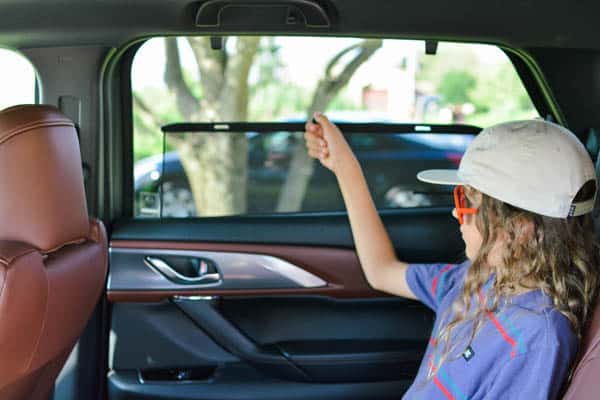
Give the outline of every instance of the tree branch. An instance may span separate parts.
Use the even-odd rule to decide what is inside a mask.
[[[164,79],[167,86],[171,91],[175,93],[178,108],[185,118],[192,119],[192,116],[198,112],[199,104],[198,99],[194,96],[184,80],[181,65],[176,38],[166,38],[165,43],[166,63],[164,75]]]
[[[144,128],[154,135],[154,131],[158,134],[165,135],[159,128],[166,122],[157,117],[158,113],[152,110],[147,104],[137,93],[133,93],[133,101],[134,107],[136,107],[143,124]],[[170,135],[169,138],[171,141],[178,142],[182,141],[180,137],[176,135]]]
[[[343,50],[331,59],[325,71],[324,76],[317,86],[310,106],[307,112],[307,118],[311,117],[314,111],[324,111],[329,103],[348,82],[357,69],[375,53],[382,45],[382,39],[366,39],[360,43],[351,46]],[[314,162],[309,156],[304,146],[298,145],[294,150],[288,175],[280,193],[276,210],[280,212],[286,211],[291,212],[300,210],[314,167]],[[336,77],[331,76],[332,70],[346,54],[355,49],[359,49],[358,54],[345,66],[340,74]],[[298,142],[302,143],[302,134],[298,134]]]
[[[156,124],[156,125],[160,126],[160,122],[156,119],[155,114],[147,105],[137,93],[133,92],[132,97],[134,106],[138,108],[144,115],[152,119],[153,119]]]
[[[359,48],[361,44],[358,43],[348,47],[340,52],[335,56],[330,61],[326,67],[325,72],[324,74],[325,78],[329,78],[331,74],[331,71],[340,60],[341,58],[347,54],[355,49]]]
[[[307,111],[307,116],[311,116],[314,111],[324,111],[329,103],[348,82],[359,67],[371,57],[382,45],[382,39],[366,39],[360,43],[353,45],[343,50],[334,57],[328,64],[324,77],[317,86],[311,105]],[[355,49],[359,49],[357,54],[343,69],[338,76],[331,76],[331,71],[340,61],[344,55]]]

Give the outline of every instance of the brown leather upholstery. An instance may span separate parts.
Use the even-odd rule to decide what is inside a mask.
[[[67,243],[85,240],[89,228],[78,141],[73,123],[51,106],[16,106],[0,112],[0,207],[0,220],[2,224],[0,231],[0,240],[19,241],[30,244],[43,251],[50,251]]]
[[[104,286],[107,264],[106,234],[100,221],[88,220],[79,149],[74,125],[55,108],[48,106],[18,106],[0,112],[0,329],[0,400],[46,400],[51,392],[54,381],[91,314]]]
[[[573,376],[564,399],[575,400],[594,400],[600,398],[600,305],[596,310],[590,325],[582,342],[582,348],[581,357],[575,368]]]
[[[584,335],[581,345],[580,355],[573,372],[572,378],[568,386],[564,399],[577,400],[600,399],[600,303],[599,301],[591,321]],[[595,207],[593,214],[596,236],[600,238],[600,196],[597,196]],[[596,161],[596,172],[598,180],[600,181],[600,154]]]

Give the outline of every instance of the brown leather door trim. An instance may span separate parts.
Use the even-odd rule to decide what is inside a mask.
[[[110,243],[111,248],[130,249],[182,250],[209,251],[240,252],[268,255],[278,257],[298,266],[328,282],[327,286],[319,288],[283,289],[227,290],[211,289],[167,291],[150,290],[140,291],[122,291],[112,290],[107,293],[110,302],[158,302],[174,296],[190,296],[194,295],[211,296],[286,295],[320,295],[337,298],[361,298],[388,297],[388,295],[374,290],[369,286],[364,276],[355,251],[347,249],[301,246],[222,243],[143,241],[115,240]]]

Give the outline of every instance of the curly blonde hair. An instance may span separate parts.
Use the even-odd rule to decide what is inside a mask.
[[[458,296],[451,307],[450,322],[440,330],[437,341],[442,347],[437,363],[430,368],[430,378],[449,357],[458,356],[470,345],[486,320],[486,313],[497,311],[501,297],[508,300],[521,289],[541,289],[553,302],[554,307],[567,318],[577,338],[581,339],[583,330],[593,311],[600,281],[600,248],[595,238],[593,220],[590,214],[562,219],[543,216],[519,209],[488,196],[469,187],[465,187],[468,198],[481,194],[481,203],[475,216],[475,224],[482,237],[482,245],[466,273],[462,295]],[[458,325],[471,320],[473,324],[467,343],[450,343],[451,333]],[[594,196],[596,185],[594,181],[589,181],[580,190],[574,201],[588,200]],[[502,265],[490,265],[488,257],[500,238]],[[497,274],[492,289],[482,297],[477,295],[493,273]]]

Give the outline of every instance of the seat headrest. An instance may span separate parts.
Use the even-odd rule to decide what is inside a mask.
[[[25,105],[8,108],[0,112],[0,240],[20,241],[31,244],[43,252],[50,252],[67,244],[79,242],[85,240],[88,234],[89,226],[78,139],[74,124],[57,109],[46,105]]]

